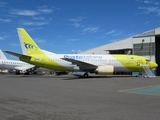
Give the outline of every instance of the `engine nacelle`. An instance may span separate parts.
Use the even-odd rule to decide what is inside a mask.
[[[104,66],[99,66],[95,71],[96,74],[107,75],[112,75],[114,71],[114,67],[111,65],[106,65]]]

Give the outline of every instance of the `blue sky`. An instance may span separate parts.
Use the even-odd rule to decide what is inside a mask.
[[[66,53],[75,53],[72,51],[84,51],[96,47],[132,36],[140,33],[160,27],[160,4],[159,0],[0,0],[0,49],[12,51],[22,53],[18,37],[16,28],[23,27],[36,42],[40,48],[47,50],[52,52],[65,54]],[[11,60],[15,58],[6,54]]]

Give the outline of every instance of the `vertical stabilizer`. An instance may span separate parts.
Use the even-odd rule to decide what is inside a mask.
[[[0,59],[4,59],[7,60],[7,59],[3,52],[2,51],[1,49],[0,51]]]
[[[26,31],[22,28],[17,28],[19,38],[21,46],[22,51],[24,55],[33,55],[37,54],[35,55],[40,54],[38,55],[43,54],[45,54],[43,52],[33,40]]]

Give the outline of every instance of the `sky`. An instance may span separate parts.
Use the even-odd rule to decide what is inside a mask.
[[[15,52],[22,53],[16,28],[24,28],[37,44],[40,48],[49,51],[60,54],[72,54],[83,51],[87,50],[120,40],[160,27],[160,4],[159,0],[0,0],[0,50],[7,50]],[[10,59],[17,59],[13,56],[9,55],[6,53],[4,54]]]

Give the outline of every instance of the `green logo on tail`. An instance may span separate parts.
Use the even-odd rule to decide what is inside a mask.
[[[25,48],[28,49],[32,49],[37,48],[37,47],[31,44],[25,43],[23,44],[25,44]]]

